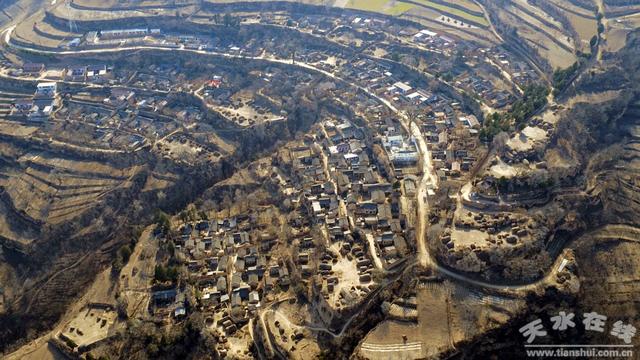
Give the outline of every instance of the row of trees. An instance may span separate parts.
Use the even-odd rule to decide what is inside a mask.
[[[215,24],[222,25],[229,27],[236,27],[240,25],[241,19],[239,16],[233,16],[228,13],[226,13],[222,16],[219,15],[221,14],[214,14],[214,15],[212,19]]]
[[[567,86],[572,78],[580,67],[581,63],[580,61],[576,61],[573,65],[564,69],[558,69],[554,71],[552,81],[553,79],[553,84],[554,90],[553,94],[555,96],[559,95],[562,90]]]
[[[495,185],[497,190],[503,193],[511,193],[515,191],[525,191],[539,189],[547,189],[551,187],[555,184],[554,178],[550,175],[548,170],[544,169],[537,169],[532,171],[525,176],[510,178],[501,177],[497,179]]]

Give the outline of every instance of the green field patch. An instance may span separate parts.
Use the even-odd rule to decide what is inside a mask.
[[[396,16],[400,15],[414,8],[415,6],[416,5],[406,3],[398,2],[392,7],[384,11],[385,13],[386,14]]]
[[[349,0],[346,7],[354,9],[381,13],[396,16],[401,15],[414,8],[419,4],[423,6],[439,12],[446,16],[448,15],[482,26],[488,26],[487,20],[483,17],[475,15],[453,7],[427,0],[399,0],[395,1],[389,0]],[[464,6],[466,4],[460,3]]]
[[[389,0],[350,0],[346,7],[360,10],[376,12],[383,12]]]
[[[349,1],[346,7],[359,10],[369,11],[381,13],[389,15],[397,16],[402,14],[410,10],[416,5],[408,3],[399,1],[381,0],[349,0]]]

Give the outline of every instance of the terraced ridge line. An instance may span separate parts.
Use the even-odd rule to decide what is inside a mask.
[[[459,5],[453,6],[440,0],[433,1],[431,0],[399,0],[402,2],[437,11],[445,16],[459,20],[466,23],[470,23],[474,25],[485,29],[490,27],[483,15],[475,12],[472,13],[467,9]]]
[[[503,10],[517,19],[521,20],[523,24],[529,27],[540,34],[547,38],[552,42],[562,49],[572,54],[574,50],[564,43],[558,40],[557,37],[550,33],[546,30],[528,21],[521,16],[514,12],[506,8]],[[530,16],[535,20],[539,21],[543,25],[547,25],[545,21],[543,21],[537,17],[532,15],[528,11],[523,11],[520,7],[514,6],[514,7],[521,11]],[[550,26],[548,27],[555,28],[555,26]]]

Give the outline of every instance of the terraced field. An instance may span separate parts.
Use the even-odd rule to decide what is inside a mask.
[[[449,16],[481,26],[489,26],[486,20],[482,15],[482,11],[477,5],[470,1],[464,1],[460,2],[437,0],[439,1],[423,0],[348,0],[346,7],[360,10],[378,12],[390,15],[400,15],[417,8],[426,8],[434,11],[439,15]]]
[[[604,228],[594,236],[590,235],[580,240],[580,245],[577,249],[577,254],[589,260],[582,264],[583,271],[591,275],[583,283],[583,292],[590,295],[584,297],[583,304],[586,308],[596,309],[604,313],[625,313],[632,318],[636,319],[640,316],[637,305],[640,300],[640,278],[635,270],[639,267],[637,260],[640,253],[640,235],[636,227],[611,225]],[[609,265],[605,267],[601,265],[605,263]]]
[[[128,0],[73,0],[72,2],[74,6],[86,8],[100,8],[109,9],[119,7],[138,7],[153,6],[166,5],[167,1],[157,0],[138,0],[134,1]],[[189,2],[182,2],[181,0],[180,4],[184,3],[186,5],[196,3],[195,1]]]
[[[408,0],[398,0],[413,6],[410,10],[402,14],[403,18],[422,24],[432,30],[451,34],[467,40],[473,41],[488,45],[497,43],[494,35],[490,30],[487,22],[480,8],[476,7],[467,2],[460,3],[448,1]],[[463,6],[470,6],[467,8]]]
[[[632,3],[628,1],[604,0],[605,10],[608,17],[618,17],[622,16],[635,14],[640,12],[640,4],[636,3]]]
[[[556,0],[547,0],[547,1],[560,9],[572,14],[580,16],[589,18],[590,17],[595,18],[595,13],[591,10],[577,5],[573,3],[568,1]]]
[[[54,32],[46,33],[41,30],[44,28],[52,28],[50,25],[42,25],[44,23],[44,13],[40,13],[26,20],[19,23],[16,27],[13,33],[13,41],[26,44],[31,44],[37,47],[54,49],[58,47],[62,42],[61,38],[73,36],[71,34],[65,33],[62,30],[53,28]]]
[[[605,1],[605,11],[606,17],[603,23],[606,25],[605,48],[608,51],[615,52],[620,50],[626,43],[628,34],[634,30],[640,27],[640,5],[634,5],[618,6],[619,2],[613,1]]]
[[[556,8],[564,14],[579,37],[582,44],[582,51],[586,53],[588,49],[588,44],[591,38],[597,34],[597,22],[593,11],[585,8],[579,7],[567,1],[547,0],[549,4]]]
[[[571,66],[577,59],[575,50],[589,51],[588,39],[583,39],[572,26],[570,21],[564,15],[565,11],[561,11],[553,3],[546,1],[537,1],[538,6],[533,6],[534,2],[530,2],[522,0],[512,0],[504,6],[498,7],[491,4],[491,10],[499,23],[515,30],[520,38],[526,42],[529,48],[533,49],[555,69]],[[584,28],[583,33],[588,35]]]
[[[475,25],[479,25],[485,27],[489,25],[485,18],[482,15],[482,10],[476,5],[470,2],[441,1],[419,0],[414,0],[417,4],[436,10],[446,16],[452,16],[459,19],[473,23]]]
[[[27,99],[30,95],[22,93],[6,92],[0,92],[0,117],[4,116],[9,115],[11,109],[11,105],[14,101],[22,99]]]
[[[42,7],[42,5],[47,1],[41,0],[0,0],[0,26],[20,19],[26,14],[28,14]]]
[[[22,168],[8,173],[3,185],[14,208],[36,221],[56,224],[73,218],[95,207],[106,194],[118,188],[125,188],[129,186],[127,181],[135,172],[136,168],[127,168],[121,169],[103,163],[65,158],[57,155],[46,153],[42,154],[28,153],[17,159]]]

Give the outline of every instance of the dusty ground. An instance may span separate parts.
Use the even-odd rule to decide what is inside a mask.
[[[368,359],[417,359],[423,357],[424,347],[423,343],[414,339],[419,337],[418,335],[422,328],[416,324],[412,324],[393,320],[383,321],[373,332],[371,332],[367,337],[365,341],[361,345],[359,354]],[[411,340],[404,341],[403,336],[411,336]]]
[[[420,285],[417,290],[418,308],[418,322],[414,323],[391,320],[384,321],[368,334],[360,346],[360,354],[370,359],[387,359],[391,358],[406,359],[413,359],[424,358],[438,353],[443,349],[449,346],[451,342],[449,329],[447,289],[440,284],[431,284],[425,285]]]
[[[93,308],[85,308],[81,313],[68,324],[63,334],[63,335],[72,340],[79,346],[88,345],[94,343],[107,337],[111,326],[115,323],[117,316],[116,312],[112,311]]]
[[[515,134],[512,138],[508,140],[507,145],[512,149],[519,151],[527,151],[533,148],[535,144],[547,140],[547,135],[546,131],[538,127],[528,126],[520,132]]]
[[[245,330],[248,327],[246,327],[238,333],[233,336],[233,337],[227,337],[229,348],[228,354],[233,358],[236,359],[251,359],[252,357],[248,352],[252,342],[249,332]]]
[[[474,229],[458,229],[453,231],[452,230],[451,238],[454,243],[461,246],[466,247],[473,245],[477,247],[482,247],[487,244],[488,234],[484,232]]]
[[[490,168],[490,173],[497,178],[505,177],[506,178],[510,178],[516,175],[517,175],[517,169],[512,166],[505,163],[500,159],[498,159],[498,163]]]
[[[157,239],[152,235],[153,227],[148,227],[143,233],[131,255],[128,263],[123,267],[119,281],[119,288],[121,295],[127,302],[127,312],[130,318],[141,317],[145,314],[150,297],[149,289],[154,275],[154,271],[156,263],[156,253],[158,249],[158,244]]]
[[[0,9],[3,9],[0,13],[0,25],[6,25],[7,23],[20,21],[25,16],[40,9],[51,0],[2,0],[0,3]]]
[[[19,223],[15,222],[13,218],[9,215],[9,210],[4,203],[0,202],[0,236],[2,236],[13,241],[16,241],[21,243],[26,244],[30,243],[36,239],[38,235],[36,231],[28,228]]]
[[[73,304],[54,328],[54,329],[17,350],[16,352],[9,354],[4,358],[7,360],[54,360],[60,359],[60,355],[53,350],[48,344],[48,340],[62,331],[66,329],[67,325],[85,309],[86,305],[90,302],[108,302],[115,303],[115,298],[113,290],[113,283],[111,277],[111,268],[108,268],[98,275],[90,288],[86,291],[84,295]]]
[[[343,289],[349,293],[359,292],[355,288],[359,286],[367,286],[371,284],[371,282],[367,283],[361,283],[359,280],[357,265],[355,261],[349,261],[346,257],[342,257],[334,264],[332,264],[333,273],[341,280],[335,285],[333,293],[329,294],[329,303],[333,305],[339,304],[340,294],[341,290]],[[331,246],[338,254],[340,243],[336,243]]]
[[[369,359],[417,359],[428,358],[448,349],[458,342],[466,340],[495,327],[506,323],[525,303],[521,300],[513,300],[484,294],[447,282],[440,283],[426,282],[418,285],[416,291],[418,318],[417,322],[386,320],[381,323],[365,337],[358,349],[359,355]]]
[[[173,186],[178,179],[175,175],[166,173],[164,174],[158,174],[154,172],[151,176],[148,177],[144,187],[142,191],[151,191],[164,189]]]
[[[297,304],[292,304],[285,302],[277,306],[267,314],[266,319],[271,332],[274,336],[277,344],[280,348],[287,350],[289,355],[293,359],[297,359],[301,360],[315,358],[320,354],[320,349],[317,344],[313,333],[304,326],[309,321],[309,310],[307,306],[301,306]],[[303,338],[297,342],[292,339],[292,335],[296,333],[303,333]]]

